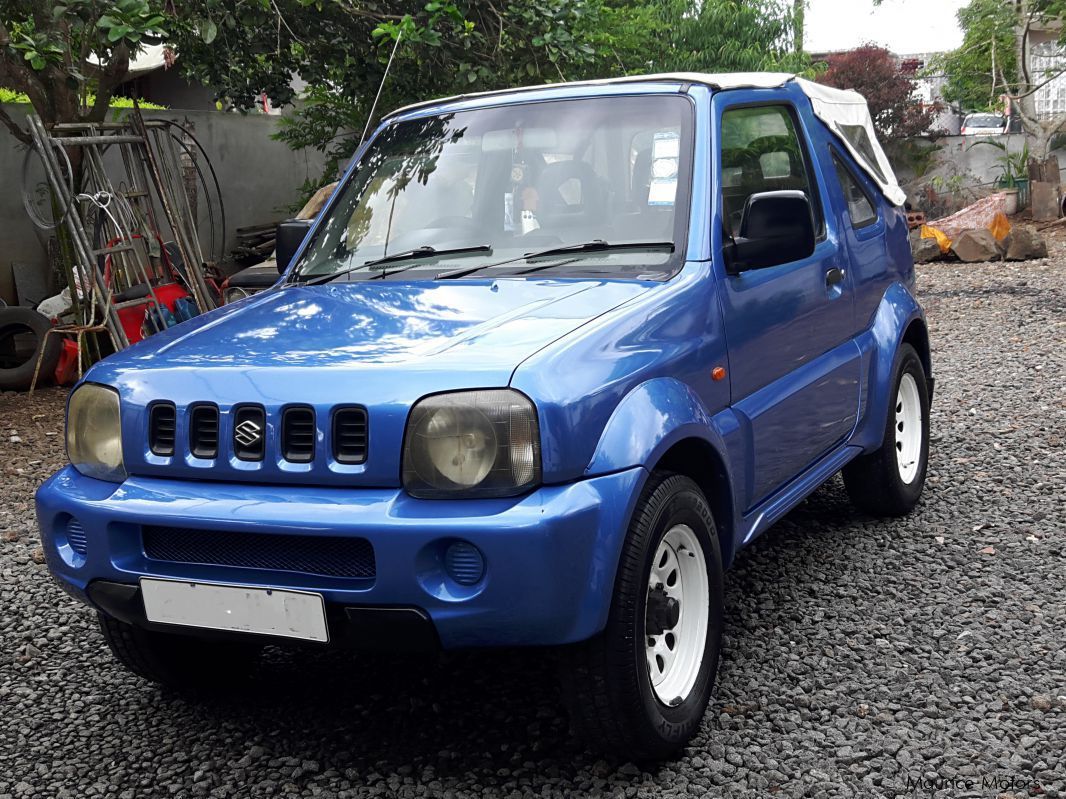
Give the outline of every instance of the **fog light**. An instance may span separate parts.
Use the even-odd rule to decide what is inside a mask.
[[[466,586],[473,585],[480,581],[484,573],[484,559],[480,551],[474,545],[464,541],[456,541],[449,545],[445,553],[445,568],[448,574],[456,583]]]
[[[77,568],[85,564],[87,552],[87,536],[84,526],[76,517],[64,515],[58,519],[54,528],[54,541],[56,549],[64,562],[69,566]]]

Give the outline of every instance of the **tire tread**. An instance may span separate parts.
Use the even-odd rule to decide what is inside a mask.
[[[635,679],[618,679],[618,675],[628,674],[633,642],[625,621],[634,614],[635,594],[626,588],[633,584],[644,585],[642,546],[631,545],[637,540],[643,540],[653,533],[659,516],[664,511],[666,498],[680,491],[691,491],[701,499],[701,512],[707,519],[715,551],[718,545],[712,514],[698,486],[687,476],[667,472],[653,472],[643,491],[618,564],[612,606],[605,631],[587,641],[562,650],[560,667],[564,698],[569,708],[573,732],[592,748],[624,754],[634,760],[654,761],[674,757],[686,742],[668,742],[657,736],[648,735],[639,721],[645,716],[639,687]],[[711,574],[712,580],[721,576]]]

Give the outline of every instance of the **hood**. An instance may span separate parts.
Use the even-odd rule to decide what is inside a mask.
[[[649,285],[636,282],[495,280],[491,281],[415,283],[371,282],[286,288],[253,297],[159,334],[110,358],[94,370],[93,379],[108,383],[132,370],[263,370],[274,371],[308,367],[365,371],[401,367],[418,371],[475,372],[481,375],[492,374],[497,385],[505,385],[513,369],[528,356],[594,318],[647,290]]]
[[[390,485],[396,482],[403,427],[412,404],[425,395],[444,391],[507,386],[519,363],[591,320],[661,284],[629,281],[500,279],[480,281],[392,282],[380,281],[283,288],[249,298],[156,335],[99,363],[86,379],[117,387],[122,398],[124,450],[129,473],[180,476],[182,472],[219,479],[255,479],[246,467],[221,457],[214,467],[177,457],[162,460],[146,452],[146,407],[162,399],[176,404],[180,420],[198,402],[218,405],[223,439],[229,410],[241,404],[263,405],[270,418],[292,404],[311,405],[320,421],[318,435],[325,449],[329,433],[325,421],[338,406],[359,405],[369,410],[373,455],[364,469],[346,470],[345,483]],[[286,480],[331,483],[328,463],[323,474],[315,467],[287,474]]]

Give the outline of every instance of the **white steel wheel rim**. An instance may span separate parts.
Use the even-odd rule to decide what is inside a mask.
[[[693,530],[688,525],[678,524],[671,528],[661,540],[650,569],[645,627],[646,658],[653,689],[659,701],[668,706],[676,706],[685,700],[693,689],[701,668],[709,622],[709,580],[703,550]],[[662,618],[655,613],[662,610],[663,596],[678,603],[672,607],[677,622],[662,630]]]
[[[900,383],[895,404],[895,448],[899,473],[902,483],[909,484],[915,479],[920,463],[922,443],[922,411],[917,383],[911,373],[903,373]]]

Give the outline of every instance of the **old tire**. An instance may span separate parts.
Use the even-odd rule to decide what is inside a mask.
[[[212,690],[233,686],[250,673],[261,647],[255,643],[244,644],[218,640],[206,640],[188,636],[146,630],[99,613],[98,620],[102,634],[116,660],[130,672],[155,683],[183,690]]]
[[[61,341],[59,336],[46,334],[53,326],[48,318],[32,309],[20,307],[0,308],[0,390],[11,390],[22,391],[30,388],[39,358],[40,364],[38,383],[49,381],[54,374],[61,352]]]
[[[636,761],[654,761],[674,757],[697,731],[712,692],[720,652],[723,601],[721,556],[713,517],[704,495],[691,479],[677,474],[654,473],[643,490],[623,545],[606,629],[591,640],[565,649],[560,659],[562,687],[574,730],[591,748]],[[672,597],[679,604],[676,608],[667,604]]]
[[[858,457],[843,469],[844,484],[852,501],[860,510],[875,516],[894,517],[908,514],[918,502],[924,486],[928,462],[930,401],[924,367],[915,349],[910,344],[902,344],[892,385],[882,445],[874,452]]]

